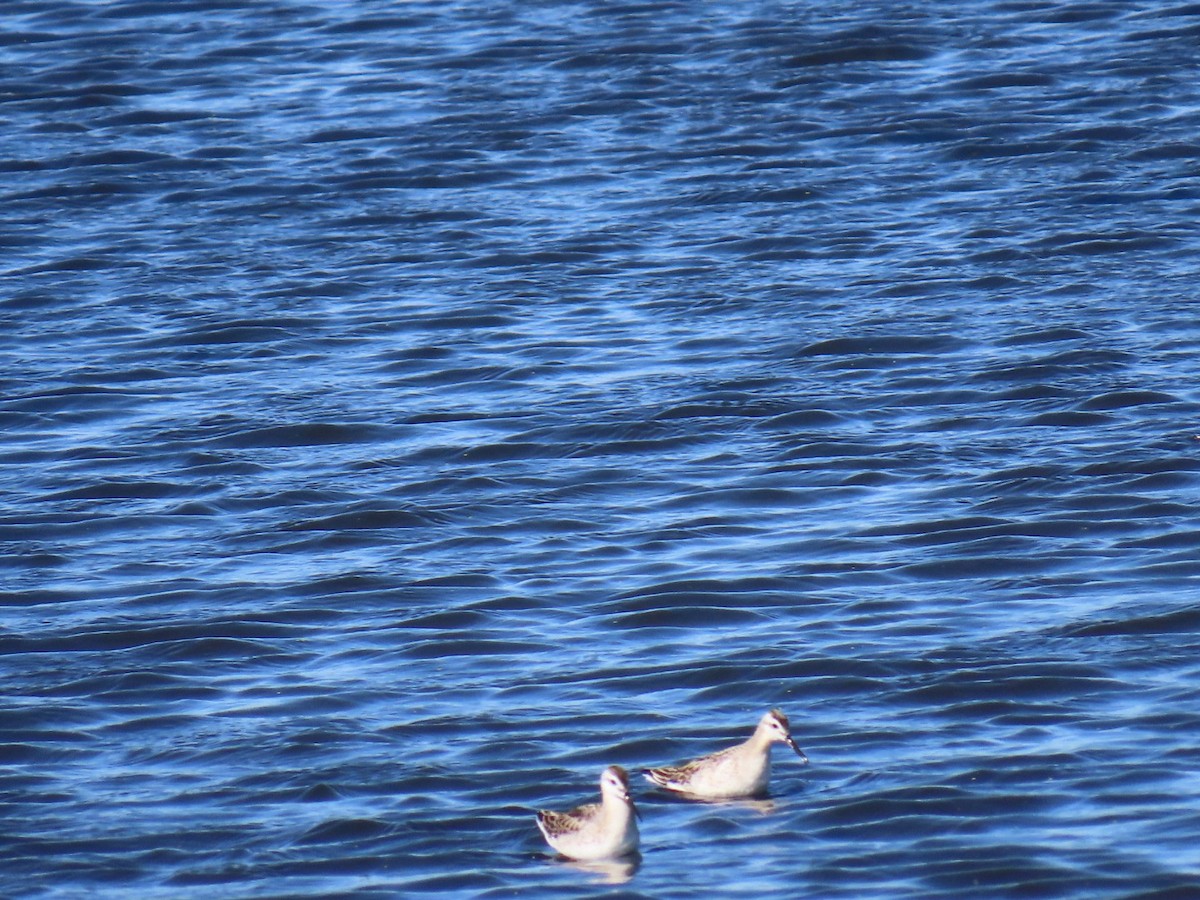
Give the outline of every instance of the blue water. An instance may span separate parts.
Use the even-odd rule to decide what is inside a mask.
[[[1200,5],[1166,2],[422,2],[7,0],[0,29],[0,895],[28,897],[506,896],[783,897],[1177,897],[1200,887],[1200,415],[1197,271],[1200,260]],[[641,864],[597,872],[554,861],[535,830],[532,810],[591,800],[602,767],[671,763],[737,741],[770,705],[787,710],[810,767],[778,753],[770,805],[693,805],[637,787],[644,818]]]

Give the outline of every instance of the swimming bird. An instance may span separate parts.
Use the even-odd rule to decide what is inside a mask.
[[[537,825],[549,845],[563,856],[577,860],[600,860],[623,856],[638,850],[639,834],[636,818],[638,813],[629,792],[628,774],[620,765],[606,767],[600,778],[601,802],[586,804],[566,812],[542,810],[537,813]]]
[[[806,765],[808,758],[792,738],[787,716],[778,708],[763,715],[751,737],[742,743],[677,766],[666,766],[644,770],[645,777],[660,787],[701,799],[721,800],[760,796],[767,791],[770,773],[770,750],[773,743],[786,743]]]

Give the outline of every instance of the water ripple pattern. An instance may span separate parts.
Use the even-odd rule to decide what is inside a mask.
[[[1198,6],[1173,0],[894,2],[304,2],[300,0],[7,0],[0,30],[0,893],[16,896],[383,896],[905,897],[1177,897],[1200,890],[1200,415]],[[556,862],[539,840],[531,812],[589,797],[604,766],[674,763],[735,741],[778,704],[813,764],[777,757],[769,804],[695,805],[637,786],[644,819],[641,863],[583,869]]]

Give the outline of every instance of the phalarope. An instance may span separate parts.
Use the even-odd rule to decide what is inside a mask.
[[[621,766],[613,765],[605,769],[600,778],[601,802],[582,805],[567,812],[541,811],[537,812],[537,824],[549,845],[565,857],[577,860],[594,860],[609,859],[629,854],[638,848],[639,834],[636,818],[638,814],[629,792],[628,774]]]
[[[668,766],[644,770],[644,775],[655,785],[700,799],[730,799],[760,796],[767,791],[770,773],[770,750],[773,743],[786,743],[806,765],[808,759],[791,736],[787,717],[780,709],[772,709],[761,718],[752,736],[742,743],[677,766]]]

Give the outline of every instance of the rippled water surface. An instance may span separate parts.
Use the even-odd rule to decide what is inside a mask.
[[[1200,471],[1197,282],[1200,242],[1200,6],[1173,2],[383,2],[7,0],[0,26],[0,893],[15,896],[477,896],[1176,897],[1200,887]],[[644,820],[641,864],[585,870],[553,860],[531,814],[593,798],[602,766],[672,763],[740,739],[771,705],[787,710],[810,767],[778,752],[770,804],[692,805],[637,785]]]

